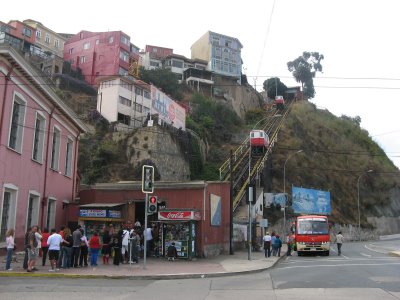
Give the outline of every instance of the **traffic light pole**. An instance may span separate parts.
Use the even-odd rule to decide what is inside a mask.
[[[144,246],[143,263],[143,269],[146,269],[146,265],[147,249],[147,233],[148,215],[148,203],[149,195],[150,194],[146,193],[145,204],[145,221],[144,238]]]

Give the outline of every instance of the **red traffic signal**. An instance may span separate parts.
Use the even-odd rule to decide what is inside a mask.
[[[158,201],[157,196],[150,196],[148,199],[148,213],[153,213],[157,212],[157,203]]]

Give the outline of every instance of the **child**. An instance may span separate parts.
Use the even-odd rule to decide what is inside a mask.
[[[168,245],[167,252],[168,261],[174,261],[175,258],[177,258],[177,251],[175,246],[175,242],[172,242],[169,247]]]
[[[14,249],[15,246],[14,241],[14,229],[9,229],[6,234],[6,241],[7,251],[6,266],[6,270],[8,271],[12,271],[11,266],[11,262]]]

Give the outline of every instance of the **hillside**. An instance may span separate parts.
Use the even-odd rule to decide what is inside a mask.
[[[283,192],[283,166],[289,154],[300,150],[304,150],[289,160],[286,166],[286,190],[290,192],[290,186],[309,188],[330,191],[331,195],[332,213],[331,220],[338,223],[347,224],[358,224],[357,183],[359,176],[370,169],[374,171],[363,175],[360,181],[360,213],[362,226],[380,227],[382,231],[393,232],[400,231],[400,181],[398,175],[394,173],[399,171],[388,158],[381,148],[369,137],[368,132],[359,127],[358,120],[347,117],[338,118],[326,110],[316,109],[315,105],[305,102],[294,103],[288,118],[280,132],[277,145],[275,146],[272,158],[272,192]]]

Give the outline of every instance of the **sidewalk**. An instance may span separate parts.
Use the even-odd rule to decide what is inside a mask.
[[[281,257],[275,257],[265,258],[263,251],[251,253],[251,260],[248,259],[248,254],[247,250],[236,251],[233,255],[226,254],[211,258],[198,258],[190,261],[181,259],[170,261],[164,258],[159,258],[151,257],[146,259],[146,268],[144,268],[143,259],[140,260],[139,264],[121,264],[118,266],[113,265],[111,260],[109,265],[103,265],[101,257],[99,257],[98,266],[92,267],[61,269],[55,272],[49,272],[49,262],[47,262],[45,267],[41,266],[41,261],[39,257],[36,267],[40,270],[28,274],[22,267],[22,258],[18,256],[18,263],[13,262],[11,265],[12,271],[4,271],[5,262],[1,266],[0,277],[9,276],[50,277],[91,278],[118,278],[141,279],[170,279],[215,277],[254,272],[258,272],[274,266],[277,261],[285,256],[286,250],[286,245],[282,246]],[[1,257],[1,262],[6,257]]]

